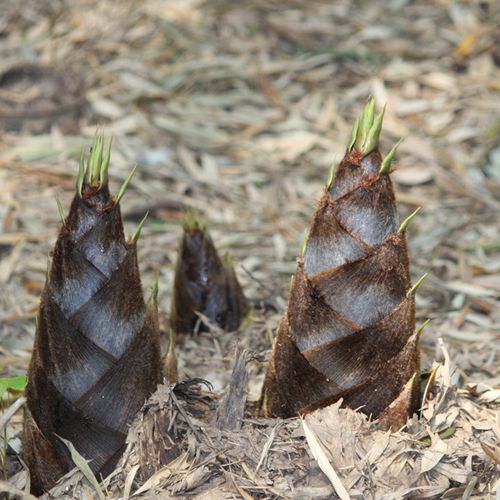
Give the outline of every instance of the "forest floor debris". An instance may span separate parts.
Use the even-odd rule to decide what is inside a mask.
[[[398,486],[403,496],[485,498],[498,482],[500,371],[500,127],[499,8],[494,1],[413,2],[394,0],[382,5],[362,1],[244,2],[188,0],[102,1],[91,0],[34,2],[3,0],[0,22],[0,74],[23,63],[66,68],[86,98],[76,127],[72,116],[70,130],[55,121],[47,131],[28,118],[13,132],[2,118],[17,95],[0,84],[0,357],[3,377],[25,373],[30,359],[36,311],[44,282],[48,253],[55,240],[59,223],[55,194],[67,208],[73,193],[79,155],[99,124],[114,138],[111,182],[118,187],[135,163],[139,167],[123,208],[129,235],[148,209],[150,213],[138,246],[144,288],[159,274],[159,301],[164,329],[167,324],[177,244],[185,211],[196,208],[204,214],[219,250],[229,249],[246,294],[254,306],[253,315],[237,334],[204,333],[178,342],[179,379],[204,378],[220,393],[230,381],[236,342],[253,354],[248,363],[248,402],[258,401],[266,361],[278,321],[286,303],[289,280],[308,225],[332,162],[340,160],[351,124],[370,94],[387,107],[381,150],[385,151],[402,136],[394,177],[402,218],[423,206],[408,231],[414,281],[429,272],[417,295],[417,321],[432,320],[422,335],[423,368],[428,369],[443,355],[436,339],[442,338],[455,369],[440,408],[431,401],[420,422],[412,422],[408,433],[379,434],[363,416],[333,406],[305,419],[349,494],[385,498],[387,488]],[[333,488],[308,451],[300,419],[282,422],[250,419],[237,434],[204,429],[221,453],[204,449],[200,426],[186,450],[145,494],[164,489],[181,496],[205,484],[204,498],[331,498]],[[145,484],[132,475],[121,478],[120,487],[107,493],[126,497]],[[6,426],[12,450],[16,450],[23,417],[19,411]],[[344,442],[346,454],[333,453],[354,426],[356,443]],[[22,99],[35,98],[44,89],[35,81]],[[321,432],[333,424],[339,437],[334,443]],[[83,493],[86,487],[74,473],[71,479]],[[446,438],[439,434],[453,427],[455,432]],[[238,450],[251,449],[248,461]],[[408,482],[397,486],[390,481],[404,478]],[[396,448],[402,453],[390,462]]]

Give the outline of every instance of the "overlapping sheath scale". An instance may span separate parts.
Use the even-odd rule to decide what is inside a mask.
[[[129,423],[161,379],[160,350],[155,301],[144,303],[138,267],[135,241],[125,241],[119,204],[111,197],[107,185],[92,184],[87,180],[75,197],[55,245],[51,267],[41,299],[27,392],[28,403],[25,418],[24,443],[24,457],[30,470],[33,492],[39,493],[50,488],[61,475],[74,467],[67,449],[58,436],[71,441],[80,454],[90,461],[90,467],[98,476],[111,473],[123,450]]]
[[[419,371],[418,336],[415,332],[415,306],[410,280],[408,254],[404,232],[400,228],[393,188],[388,173],[391,158],[383,159],[377,147],[383,113],[376,118],[373,113],[373,103],[369,103],[355,126],[352,141],[325,190],[314,217],[303,255],[298,259],[297,270],[292,283],[288,308],[281,322],[266,375],[262,401],[264,413],[271,416],[288,417],[330,404],[342,397],[345,404],[377,417],[400,397],[405,397],[403,413],[407,414],[414,410],[416,398],[416,375]],[[411,391],[404,390],[411,380]]]

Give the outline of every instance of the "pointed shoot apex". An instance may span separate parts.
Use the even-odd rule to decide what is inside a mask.
[[[131,237],[131,242],[135,244],[138,240],[144,224],[149,214],[148,210],[146,213],[139,223],[136,229]]]
[[[397,232],[399,234],[400,234],[406,231],[407,227],[412,219],[418,214],[422,207],[418,207],[415,211],[406,218],[401,224]]]
[[[81,197],[83,193],[83,189],[85,185],[90,186],[99,190],[107,185],[108,175],[108,170],[110,159],[112,141],[110,141],[106,155],[103,159],[104,147],[104,135],[97,130],[96,131],[89,154],[85,162],[85,155],[83,151],[80,159],[78,179],[77,180],[77,192]]]
[[[385,174],[389,172],[393,159],[398,148],[402,141],[402,139],[400,139],[393,147],[385,157],[382,162],[379,172],[379,175]]]
[[[58,193],[56,196],[55,195],[58,210],[61,221],[63,225],[64,227],[66,223],[66,220],[63,206]]]
[[[202,219],[201,214],[196,210],[190,210],[186,215],[183,223],[183,227],[185,231],[197,231],[195,230],[206,231],[206,225]]]
[[[407,296],[409,296],[412,294],[414,294],[425,279],[427,277],[428,273],[425,273],[412,287],[407,293]]]
[[[121,186],[117,196],[114,203],[115,206],[119,204],[125,193],[132,179],[137,168],[137,166],[134,166],[134,167],[128,176],[124,181]]]
[[[385,106],[374,121],[369,131],[362,148],[365,155],[367,155],[373,151],[378,148],[380,135],[382,127],[386,106]]]
[[[369,132],[373,124],[374,118],[375,102],[373,98],[370,98],[363,111],[361,116],[357,133],[357,138],[355,142],[355,148],[361,149],[366,140]]]

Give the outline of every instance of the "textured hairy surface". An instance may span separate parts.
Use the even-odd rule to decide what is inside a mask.
[[[175,274],[170,323],[173,330],[178,333],[185,333],[204,328],[197,313],[203,314],[211,322],[227,331],[236,330],[248,311],[248,306],[236,276],[234,269],[228,256],[220,258],[210,236],[205,228],[196,221],[187,221],[184,227]]]
[[[66,449],[58,436],[70,441],[89,462],[95,474],[106,474],[112,471],[123,450],[129,423],[161,379],[160,347],[155,296],[146,305],[143,299],[136,252],[136,234],[129,242],[125,239],[118,200],[110,195],[106,181],[109,156],[102,160],[102,139],[97,137],[86,169],[81,167],[77,192],[56,242],[51,266],[41,299],[34,348],[28,375],[27,404],[24,433],[24,457],[32,475],[32,490],[37,493],[52,486],[60,475],[74,466]]]
[[[410,280],[408,255],[404,232],[407,223],[399,224],[393,188],[388,173],[395,148],[384,160],[378,150],[378,141],[384,112],[375,117],[371,100],[355,125],[350,145],[328,184],[315,215],[303,254],[298,260],[291,288],[288,309],[280,325],[265,381],[263,398],[264,412],[273,416],[288,417],[330,404],[342,397],[345,404],[377,417],[393,402],[399,415],[404,405],[404,417],[414,409],[416,397],[415,376],[419,371],[418,335],[415,331],[415,305]],[[401,395],[403,402],[395,401]]]

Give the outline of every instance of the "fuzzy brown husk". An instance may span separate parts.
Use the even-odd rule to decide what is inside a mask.
[[[201,322],[197,313],[201,313],[213,323],[226,331],[232,331],[237,329],[248,312],[248,305],[231,264],[220,258],[210,236],[206,229],[195,223],[193,227],[185,226],[176,267],[171,311],[170,324],[173,330],[178,333],[189,333],[195,330],[202,331],[206,330],[206,326]]]
[[[87,460],[97,477],[104,476],[112,471],[123,450],[129,423],[161,380],[161,359],[156,304],[152,301],[146,306],[143,297],[137,261],[136,244],[125,240],[119,207],[105,186],[101,189],[85,187],[82,194],[75,196],[68,216],[56,242],[51,269],[41,299],[35,342],[28,377],[24,438],[24,457],[31,473],[32,491],[38,494],[54,485],[60,475],[74,467],[67,449],[58,436],[68,439]]]
[[[379,173],[382,161],[380,153],[376,150],[366,155],[361,150],[354,148],[346,154],[336,171],[335,179],[327,188],[316,212],[303,258],[299,258],[291,289],[288,308],[281,322],[265,379],[262,404],[265,414],[278,417],[288,417],[326,406],[342,398],[346,405],[376,417],[383,414],[387,427],[399,422],[416,408],[417,384],[412,381],[411,388],[405,387],[419,371],[418,336],[415,332],[415,307],[410,280],[408,255],[404,232],[398,232],[399,224],[393,188],[388,173]],[[393,420],[388,408],[396,400]]]

